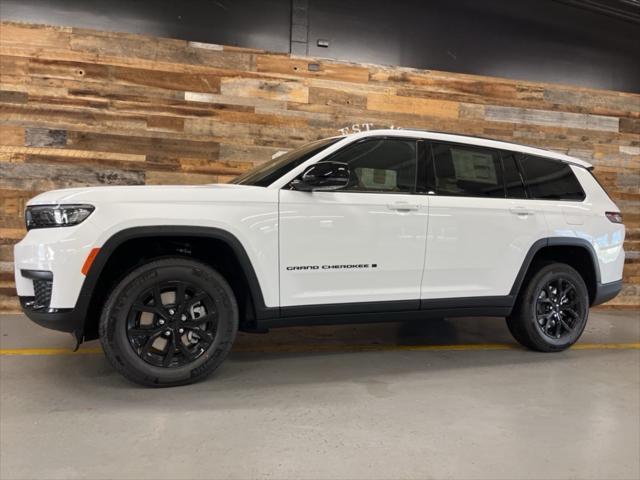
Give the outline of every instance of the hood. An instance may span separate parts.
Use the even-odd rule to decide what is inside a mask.
[[[231,184],[209,184],[205,185],[160,185],[108,186],[73,188],[48,191],[29,200],[28,205],[64,204],[81,203],[129,203],[133,202],[150,203],[170,203],[227,200],[239,200],[243,197],[248,199],[255,190],[265,191],[265,187],[259,187]]]

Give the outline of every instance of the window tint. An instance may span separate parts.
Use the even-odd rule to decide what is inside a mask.
[[[508,198],[523,199],[527,197],[523,183],[516,161],[516,154],[513,152],[502,152],[503,171],[506,194]]]
[[[568,164],[557,160],[546,159],[546,158],[527,155],[522,155],[519,160],[521,165],[526,186],[531,197],[537,199],[574,200],[580,201],[584,199],[585,195],[579,183]]]
[[[504,198],[504,188],[502,178],[502,171],[498,152],[486,149],[453,144],[433,143],[432,147],[436,184],[436,191],[437,195],[456,196],[487,197]]]
[[[351,174],[349,185],[340,191],[391,192],[413,192],[415,187],[417,162],[416,141],[407,139],[387,139],[375,138],[357,143],[338,152],[329,159],[332,161],[348,163]]]

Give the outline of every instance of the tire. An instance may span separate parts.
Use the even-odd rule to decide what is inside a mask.
[[[165,387],[189,384],[200,380],[211,374],[224,360],[230,351],[238,329],[239,310],[232,289],[223,277],[208,265],[187,258],[172,257],[151,261],[137,268],[120,281],[110,293],[104,306],[100,320],[99,331],[100,340],[106,356],[112,366],[128,379],[141,385],[153,387]]]
[[[514,338],[522,345],[530,349],[542,352],[558,352],[567,349],[579,339],[586,325],[589,311],[589,301],[588,292],[583,279],[577,271],[568,265],[560,263],[544,265],[532,275],[521,291],[511,316],[507,317],[507,325]]]

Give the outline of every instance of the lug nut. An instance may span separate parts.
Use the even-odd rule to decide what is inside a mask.
[[[162,319],[161,319],[158,321],[159,325],[164,325],[165,323],[166,322]]]
[[[179,331],[180,334],[184,333],[184,329],[182,328],[180,328]]]
[[[173,309],[169,309],[169,312],[172,316],[175,312],[175,310]]]
[[[166,331],[165,331],[164,335],[166,336],[170,336],[171,332],[172,331],[168,330]]]

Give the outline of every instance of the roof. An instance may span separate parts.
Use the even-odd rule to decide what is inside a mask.
[[[363,138],[382,135],[387,136],[410,137],[461,143],[485,147],[508,150],[533,155],[554,159],[573,164],[587,169],[594,168],[591,164],[583,160],[571,156],[556,152],[539,148],[508,142],[479,137],[438,132],[421,130],[399,129],[378,129],[347,135],[351,138]]]

